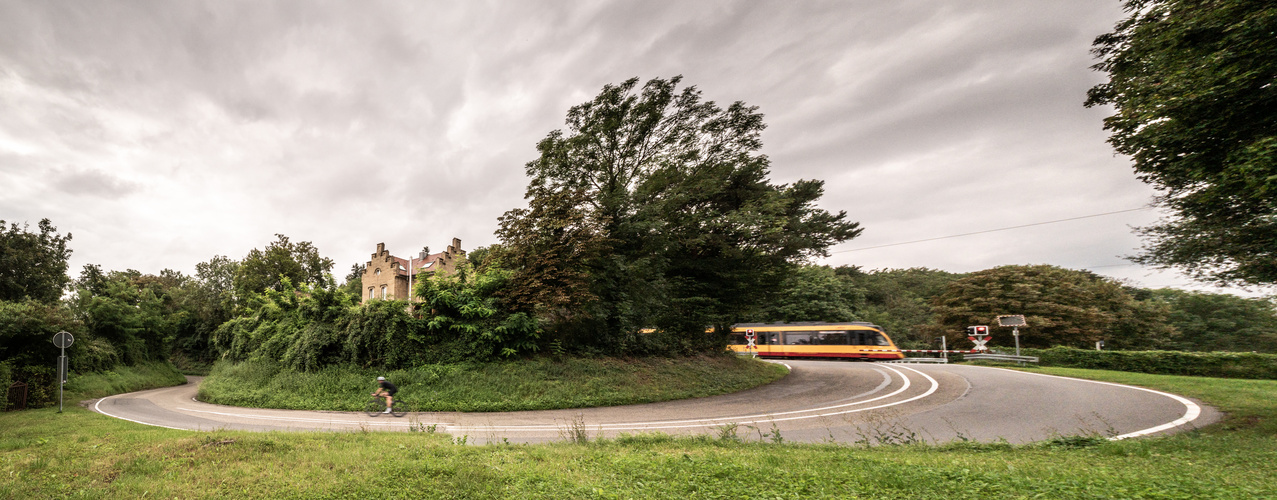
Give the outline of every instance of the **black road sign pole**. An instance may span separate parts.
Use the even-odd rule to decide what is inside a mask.
[[[63,394],[66,377],[67,359],[66,361],[65,349],[62,349],[59,357],[58,364],[59,388],[59,413],[63,412]]]
[[[54,335],[53,339],[54,345],[60,348],[61,354],[58,359],[58,371],[59,393],[59,413],[63,412],[63,387],[67,379],[67,374],[69,366],[68,359],[65,353],[65,349],[71,346],[74,341],[73,335],[65,331],[60,331]]]

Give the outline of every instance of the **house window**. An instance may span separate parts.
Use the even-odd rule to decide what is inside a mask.
[[[375,269],[374,274],[375,276],[379,276],[381,271],[380,268],[376,268],[378,269]]]
[[[374,289],[373,287],[369,287],[368,290],[368,298],[370,299],[374,298]]]
[[[387,285],[382,285],[381,288],[381,298],[386,298],[387,289]]]

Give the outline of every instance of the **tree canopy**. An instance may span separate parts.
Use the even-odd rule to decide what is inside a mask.
[[[241,298],[268,290],[282,291],[285,287],[283,282],[286,278],[295,285],[310,284],[323,288],[331,284],[332,278],[328,275],[334,264],[333,260],[321,256],[318,250],[308,241],[294,243],[284,234],[276,234],[277,240],[269,244],[265,250],[254,249],[235,267],[234,286]],[[224,266],[230,264],[218,262],[217,265]]]
[[[965,275],[925,268],[883,269],[866,272],[854,267],[843,266],[834,270],[841,276],[847,277],[863,291],[864,297],[863,304],[858,308],[860,319],[882,326],[898,346],[908,346],[914,348],[928,348],[933,337],[927,328],[933,321],[932,301],[943,293],[948,285]]]
[[[840,322],[857,321],[861,319],[858,312],[864,305],[864,290],[858,287],[851,277],[841,274],[829,266],[800,265],[786,275],[780,286],[780,291],[748,322],[802,322],[807,321]]]
[[[1102,60],[1093,67],[1109,74],[1109,81],[1091,88],[1086,106],[1113,105],[1117,113],[1105,119],[1105,128],[1112,133],[1109,141],[1120,153],[1132,156],[1138,177],[1162,191],[1156,202],[1174,215],[1141,231],[1147,242],[1136,262],[1184,270],[1197,278],[1228,284],[1277,285],[1277,3],[1250,0],[1126,0],[1127,17],[1116,25],[1114,32],[1096,38],[1093,53]]]
[[[685,349],[705,349],[705,326],[725,326],[754,311],[774,294],[787,272],[804,259],[825,254],[828,246],[855,237],[861,230],[841,212],[834,214],[813,206],[824,190],[822,181],[802,180],[787,186],[768,182],[769,158],[759,153],[764,116],[739,101],[725,108],[703,99],[696,87],[677,88],[682,78],[652,79],[640,88],[636,77],[618,85],[608,85],[592,100],[569,109],[567,116],[568,131],[554,130],[536,146],[541,156],[527,164],[529,208],[510,210],[501,219],[500,235],[519,283],[535,283],[536,289],[510,292],[559,320],[560,332],[574,330],[609,352],[632,352],[643,349],[637,332],[645,326],[679,334]]]
[[[1170,312],[1167,319],[1176,330],[1167,347],[1178,350],[1203,351],[1242,351],[1277,352],[1277,306],[1272,299],[1254,298],[1245,298],[1227,294],[1216,294],[1170,289],[1151,290],[1152,299],[1168,304]]]
[[[1059,345],[1085,348],[1102,339],[1117,348],[1146,348],[1159,346],[1172,332],[1165,322],[1165,310],[1136,300],[1118,283],[1086,271],[1071,270],[1049,265],[1016,265],[999,267],[970,274],[949,284],[944,293],[934,300],[935,334],[948,336],[951,346],[965,341],[965,327],[973,325],[989,325],[993,330],[993,345],[1013,345],[1010,328],[998,328],[996,319],[998,315],[1024,314],[1028,327],[1021,327],[1021,345],[1027,347],[1050,347]]]
[[[54,303],[61,297],[64,290],[71,280],[67,273],[71,250],[66,246],[73,236],[69,233],[64,236],[59,235],[49,219],[43,219],[38,223],[39,233],[27,232],[28,226],[13,223],[6,229],[6,222],[0,219],[0,300],[15,301],[30,299],[45,303]]]

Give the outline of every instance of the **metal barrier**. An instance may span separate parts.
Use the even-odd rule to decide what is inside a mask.
[[[988,354],[968,354],[963,357],[967,360],[980,360],[1003,361],[1025,363],[1023,362],[1039,363],[1039,358],[1035,356],[1019,356],[1007,354],[1001,354],[992,353]]]
[[[944,364],[949,362],[948,358],[917,357],[907,357],[907,358],[892,360],[879,360],[878,363],[933,363]]]

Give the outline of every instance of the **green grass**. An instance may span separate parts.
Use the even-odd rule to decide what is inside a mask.
[[[121,365],[107,371],[70,376],[65,387],[67,401],[74,401],[104,397],[108,395],[183,384],[187,380],[172,364],[165,362],[152,362],[129,366]]]
[[[188,432],[143,426],[102,416],[75,406],[63,414],[45,410],[0,414],[0,498],[600,498],[1054,498],[1248,499],[1277,497],[1277,437],[1272,426],[1277,417],[1277,382],[1150,375],[1061,369],[1036,369],[1041,372],[1136,384],[1201,399],[1231,413],[1223,425],[1168,437],[1113,442],[1100,439],[1059,439],[1031,445],[958,442],[935,446],[916,445],[865,447],[825,444],[775,444],[768,440],[746,442],[728,435],[678,438],[654,434],[559,444],[460,446],[458,437],[429,433],[312,433]]]
[[[269,362],[218,363],[201,385],[198,399],[218,404],[270,408],[348,411],[362,410],[375,386],[375,377],[383,375],[400,387],[399,397],[415,411],[516,411],[624,405],[700,397],[735,392],[774,381],[786,375],[783,367],[733,355],[677,359],[663,358],[626,359],[598,358],[539,359],[483,364],[430,365],[386,372],[348,367],[331,367],[311,373],[297,372]]]

